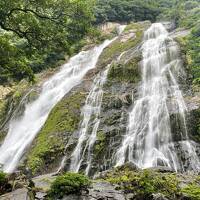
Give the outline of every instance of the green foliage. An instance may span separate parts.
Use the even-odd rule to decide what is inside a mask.
[[[93,18],[92,8],[94,3],[90,0],[60,0],[56,1],[52,0],[31,1],[17,0],[0,0],[0,52],[1,56],[0,65],[0,83],[3,83],[10,80],[10,79],[19,80],[23,78],[27,78],[32,82],[34,79],[34,73],[39,72],[45,68],[53,66],[60,60],[64,60],[64,53],[69,55],[81,47],[80,43],[90,29]]]
[[[166,197],[170,199],[177,199],[178,194],[179,196],[180,190],[178,184],[178,180],[174,174],[163,174],[156,172],[155,172],[148,170],[141,171],[135,172],[137,171],[131,171],[127,168],[121,169],[123,168],[118,168],[113,172],[112,172],[107,176],[106,180],[114,184],[118,184],[120,189],[124,190],[125,192],[130,193],[130,192],[134,194],[134,199],[138,200],[143,199],[150,199],[152,196],[152,194],[160,193],[164,195]]]
[[[164,6],[161,13],[157,18],[157,19],[174,21],[176,26],[186,27],[190,28],[193,27],[199,22],[200,18],[200,13],[199,0],[194,0],[190,1],[186,0],[178,0],[180,1],[175,0],[171,0],[171,5],[170,7]],[[166,0],[162,0],[164,1]]]
[[[7,176],[4,172],[0,171],[0,195],[1,195],[7,192],[7,190],[10,190],[11,189],[9,183],[8,185],[8,181]]]
[[[57,177],[55,181],[52,183],[51,188],[49,192],[49,197],[52,199],[58,199],[63,197],[64,196],[69,194],[80,193],[82,189],[83,189],[87,188],[90,184],[90,180],[85,176],[80,174],[72,173],[69,172]]]
[[[160,13],[160,10],[156,1],[152,1],[144,0],[143,1],[139,0],[98,0],[97,3],[95,10],[96,22],[96,23],[100,23],[108,21],[118,21],[122,22],[139,21],[149,20],[154,21],[156,20],[156,16]]]
[[[111,63],[113,59],[119,56],[123,52],[137,46],[141,41],[142,39],[143,33],[147,25],[146,23],[131,23],[130,26],[129,24],[123,34],[125,35],[129,35],[130,31],[135,33],[135,37],[132,37],[132,36],[125,41],[121,41],[121,39],[120,38],[116,40],[104,50],[99,59],[99,63],[98,64],[102,66],[105,66]]]
[[[193,84],[196,85],[200,85],[200,26],[199,26],[200,24],[197,24],[192,30],[191,34],[189,36],[182,38],[177,38],[177,40],[181,46],[182,54],[184,54],[186,59],[186,63],[185,64],[187,65],[193,76]]]
[[[188,197],[192,199],[190,200],[200,200],[200,185],[196,183],[192,183],[188,185],[181,190],[181,192],[187,196]]]
[[[105,151],[104,150],[106,142],[106,136],[104,132],[103,131],[99,131],[97,134],[97,140],[95,145],[94,154],[97,159],[101,153]]]
[[[14,77],[15,77],[15,79],[19,80],[23,78],[27,78],[31,81],[33,81],[33,76],[34,78],[33,72],[28,64],[28,61],[23,50],[18,47],[18,45],[13,43],[12,35],[7,33],[1,33],[0,31],[0,53],[1,57],[0,62],[0,84],[1,84]]]
[[[6,174],[4,172],[0,171],[0,185],[6,181]]]
[[[194,80],[194,84],[199,84],[200,86],[200,22],[192,31],[188,39],[187,45],[187,49],[188,49],[187,53],[190,58],[190,62],[189,63],[190,67],[192,70],[192,72]]]
[[[36,139],[34,147],[31,150],[28,156],[27,165],[31,169],[33,174],[40,172],[40,170],[45,170],[45,164],[50,165],[57,157],[63,153],[65,146],[65,142],[63,133],[71,133],[78,128],[78,125],[80,121],[80,113],[81,103],[84,99],[85,95],[81,93],[76,93],[68,97],[64,97],[54,108],[51,112],[44,126],[38,135]]]
[[[140,78],[139,65],[140,58],[133,58],[127,63],[123,64],[119,63],[117,64],[113,64],[110,69],[108,75],[108,80],[116,81],[121,82],[125,82],[134,83],[138,82]]]

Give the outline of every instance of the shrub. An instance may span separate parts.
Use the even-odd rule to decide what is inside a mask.
[[[59,176],[58,176],[52,184],[49,193],[49,197],[53,199],[57,198],[61,198],[66,195],[76,193],[80,193],[82,189],[83,189],[87,188],[90,184],[90,180],[85,176],[81,174],[73,173],[69,172]]]
[[[6,180],[6,174],[4,172],[0,172],[0,184],[4,183]]]
[[[177,199],[177,197],[180,193],[180,190],[178,185],[178,181],[175,175],[173,174],[164,174],[148,170],[140,171],[132,171],[128,169],[124,169],[118,168],[120,169],[116,169],[113,173],[109,174],[106,180],[114,184],[118,184],[120,189],[124,190],[127,193],[133,193],[134,195],[134,199],[138,200],[143,199],[151,199],[152,195],[155,194],[159,193],[170,199]]]
[[[1,195],[7,192],[7,190],[8,192],[10,188],[10,184],[9,186],[8,181],[5,173],[1,171],[0,172],[0,195]]]

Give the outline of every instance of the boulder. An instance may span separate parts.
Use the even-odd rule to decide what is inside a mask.
[[[22,189],[18,189],[12,192],[5,194],[0,197],[0,200],[32,200],[34,199],[33,194],[32,192],[28,192],[30,191],[26,188],[20,188]]]

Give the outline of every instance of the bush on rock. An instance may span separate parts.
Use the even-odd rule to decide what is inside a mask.
[[[57,177],[53,183],[52,182],[51,188],[49,192],[49,197],[53,199],[57,198],[61,198],[66,195],[76,193],[80,193],[81,191],[82,190],[87,188],[90,184],[90,180],[85,176],[81,174],[73,173],[69,172]]]

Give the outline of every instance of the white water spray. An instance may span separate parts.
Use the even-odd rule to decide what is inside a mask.
[[[167,166],[175,171],[180,170],[184,170],[183,165],[177,155],[177,150],[174,145],[171,132],[170,121],[170,113],[168,105],[170,103],[173,109],[177,111],[182,122],[183,130],[181,137],[183,141],[180,145],[184,152],[186,148],[188,148],[187,152],[192,162],[190,169],[196,171],[200,170],[200,162],[194,148],[188,139],[185,116],[187,109],[181,92],[178,85],[177,80],[178,76],[183,75],[182,64],[181,60],[179,58],[179,51],[177,45],[169,36],[163,25],[159,23],[155,23],[145,32],[144,39],[144,43],[142,47],[143,58],[142,65],[142,84],[139,93],[139,98],[135,102],[132,110],[129,115],[129,120],[127,132],[121,146],[116,154],[116,160],[117,166],[124,164],[127,161],[135,163],[140,168],[147,168],[159,166]]]
[[[100,121],[100,114],[102,101],[103,93],[103,86],[107,78],[107,75],[110,64],[107,69],[104,72],[99,74],[95,79],[91,90],[86,100],[86,102],[82,112],[83,120],[81,124],[81,126],[79,134],[79,139],[76,147],[73,153],[72,153],[70,169],[72,171],[78,172],[85,157],[86,156],[87,167],[85,173],[88,174],[91,167],[92,157],[93,147],[95,143],[98,129]],[[89,129],[91,129],[91,133],[89,133]],[[82,144],[86,142],[85,146]]]
[[[78,172],[84,159],[86,159],[86,163],[87,167],[86,166],[85,173],[88,175],[90,171],[92,162],[93,152],[93,148],[96,141],[97,133],[100,122],[100,114],[103,95],[103,86],[107,79],[108,69],[109,71],[110,64],[109,64],[106,69],[106,70],[101,73],[99,73],[95,79],[91,88],[91,90],[86,100],[85,105],[83,108],[82,113],[83,119],[80,126],[78,142],[71,156],[70,170],[76,172]],[[123,32],[126,27],[126,25],[119,25],[117,28],[118,35],[119,35]],[[59,171],[64,167],[67,157],[65,156],[62,161],[60,166],[58,170]],[[115,37],[112,41],[116,40],[119,37]]]
[[[79,84],[84,76],[90,69],[94,68],[100,55],[105,47],[109,45],[112,41],[107,40],[103,44],[88,51],[84,51],[75,56],[70,59],[69,63],[65,64],[60,71],[47,81],[43,84],[42,91],[38,98],[34,102],[27,105],[26,106],[24,113],[21,117],[11,121],[9,125],[9,130],[7,135],[0,149],[0,162],[3,166],[3,170],[9,173],[14,171],[18,164],[23,154],[26,149],[31,143],[44,124],[49,114],[52,109],[63,97],[67,93],[75,86]]]

